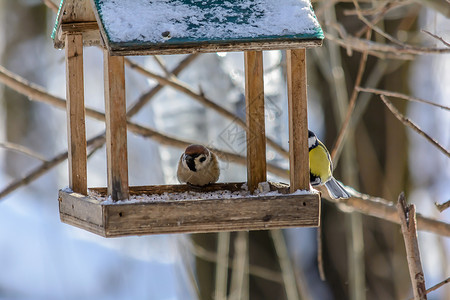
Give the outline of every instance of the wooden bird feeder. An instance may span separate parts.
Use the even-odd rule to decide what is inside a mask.
[[[106,237],[163,233],[257,230],[289,227],[318,226],[320,221],[320,195],[316,193],[302,193],[297,190],[309,190],[309,170],[307,118],[306,65],[305,48],[322,45],[323,34],[310,5],[304,1],[269,1],[265,4],[259,1],[243,0],[234,2],[213,0],[201,1],[187,0],[155,1],[71,0],[61,0],[53,36],[55,48],[66,48],[67,113],[69,161],[69,188],[58,192],[61,221]],[[187,185],[173,185],[129,187],[128,180],[124,55],[176,54],[202,52],[245,51],[245,82],[247,138],[247,188],[253,192],[261,182],[266,182],[266,149],[264,119],[263,65],[262,50],[287,50],[287,68],[289,123],[290,186],[268,183],[271,193],[245,194],[227,198],[198,196],[189,200],[171,199],[170,195],[193,190]],[[83,70],[83,46],[97,45],[104,48],[104,73],[107,165],[107,187],[87,189],[87,164]],[[242,191],[244,183],[215,183],[200,190],[204,192],[232,193]],[[133,194],[150,196],[165,194],[170,198],[163,201],[132,201]]]

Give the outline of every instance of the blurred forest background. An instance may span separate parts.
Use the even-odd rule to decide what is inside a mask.
[[[450,270],[450,209],[439,211],[434,203],[446,203],[450,198],[450,71],[450,2],[446,0],[315,0],[313,6],[326,37],[323,47],[307,50],[308,70],[309,126],[333,153],[336,178],[355,190],[349,201],[333,202],[324,194],[321,229],[303,228],[284,230],[212,234],[170,235],[105,239],[59,222],[57,192],[68,184],[66,123],[64,110],[65,80],[64,51],[55,50],[50,36],[56,16],[57,0],[0,0],[0,299],[393,299],[408,299],[413,296],[404,242],[395,209],[398,196],[404,190],[407,201],[415,204],[420,215],[418,238],[427,289],[449,278]],[[128,116],[134,122],[172,137],[207,144],[235,154],[245,155],[245,131],[207,103],[213,102],[239,118],[245,118],[243,53],[219,53],[154,57],[130,57],[126,68]],[[175,167],[181,151],[163,139],[158,142],[142,135],[128,132],[130,185],[176,183]],[[269,51],[264,53],[267,136],[288,150],[285,52]],[[104,112],[102,52],[98,47],[85,48],[85,106]],[[105,150],[101,143],[89,146],[88,186],[106,186]],[[245,166],[222,157],[220,181],[245,181]],[[389,108],[390,104],[438,143],[434,143],[400,121]],[[103,132],[104,124],[87,115],[87,140]],[[268,147],[267,158],[270,163],[287,169],[288,163],[282,154]],[[450,299],[450,288],[447,284],[428,294],[428,299]],[[269,179],[288,182],[281,174],[269,174]],[[321,281],[319,269],[326,278]]]

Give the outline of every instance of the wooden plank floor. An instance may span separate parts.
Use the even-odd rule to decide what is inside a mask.
[[[320,195],[315,193],[299,194],[288,194],[289,187],[284,186],[270,185],[271,190],[278,191],[278,193],[263,194],[256,196],[248,194],[235,198],[176,200],[155,201],[151,202],[124,201],[116,202],[100,200],[92,196],[87,196],[63,190],[59,192],[60,212],[61,220],[66,223],[106,237],[171,233],[188,233],[271,229],[293,227],[311,227],[318,226],[320,222]],[[150,195],[167,193],[194,192],[200,192],[185,185],[167,185],[161,186],[130,187],[130,195]],[[243,183],[212,184],[206,192],[217,191],[240,191]],[[102,197],[106,197],[106,188],[89,189]]]

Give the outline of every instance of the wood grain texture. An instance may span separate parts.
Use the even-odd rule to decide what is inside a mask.
[[[76,226],[106,237],[170,233],[207,232],[250,230],[263,230],[276,228],[318,226],[320,209],[320,196],[316,194],[299,195],[285,194],[289,188],[285,185],[271,184],[271,190],[279,190],[281,194],[266,196],[243,196],[238,198],[224,199],[209,199],[175,200],[133,203],[125,201],[114,204],[105,204],[93,197],[87,197],[74,193],[61,190],[59,194],[61,221]],[[185,185],[130,187],[130,194],[143,194],[142,192],[172,193],[186,191],[199,191]],[[240,190],[243,183],[213,184],[209,191],[232,190]],[[106,196],[106,188],[93,189],[102,196]]]
[[[91,22],[96,22],[94,13],[91,4],[89,0],[65,0],[62,4],[61,9],[57,15],[56,26],[56,31],[59,33],[55,36],[54,43],[55,48],[64,48],[64,34],[62,34],[61,27],[63,23]]]
[[[298,190],[309,190],[309,184],[310,180],[309,171],[308,131],[307,110],[307,89],[306,66],[306,53],[305,49],[287,50],[287,70],[288,92],[289,133],[290,172],[290,182],[291,192]]]
[[[94,198],[75,193],[63,191],[59,191],[59,202],[60,218],[62,222],[84,229],[96,234],[104,236],[104,217],[104,207],[100,205],[100,201]]]
[[[203,42],[180,44],[136,45],[112,44],[106,44],[107,49],[110,51],[111,55],[129,56],[140,55],[162,55],[177,54],[200,53],[226,52],[249,51],[283,50],[316,47],[323,45],[321,39],[304,39],[302,40],[282,40],[260,41],[249,41],[229,42],[225,41],[221,42]],[[105,34],[102,30],[102,26],[99,26],[103,36]]]
[[[57,39],[64,40],[67,33],[81,33],[83,37],[83,46],[97,46],[101,44],[101,39],[99,30],[97,22],[82,22],[68,23],[64,23],[58,28],[55,40]],[[55,43],[55,47],[60,48],[64,48],[64,43],[61,45]]]
[[[61,24],[61,30],[66,33],[79,33],[91,31],[98,31],[99,29],[97,22],[76,22],[72,23],[65,23]]]
[[[251,230],[264,230],[278,228],[308,226],[316,226],[319,222],[317,195],[283,195],[279,196],[254,197],[229,199],[185,200],[181,201],[159,202],[140,204],[127,204],[109,205],[105,207],[105,236],[115,236],[168,233],[188,233]]]
[[[128,199],[128,170],[127,147],[127,129],[126,108],[124,58],[116,56],[110,56],[106,50],[104,50],[104,72],[105,94],[106,135],[107,165],[108,193],[114,201]]]
[[[83,64],[83,54],[82,35],[78,33],[66,35],[66,103],[67,121],[68,143],[69,187],[75,192],[86,195],[87,193],[87,164],[85,118],[84,95]]]
[[[247,51],[244,53],[245,71],[245,85],[246,107],[246,124],[248,129],[246,133],[247,147],[247,179],[249,191],[254,191],[260,182],[266,182],[267,171],[266,162],[266,150],[265,127],[264,100],[263,60],[263,56],[262,51]]]

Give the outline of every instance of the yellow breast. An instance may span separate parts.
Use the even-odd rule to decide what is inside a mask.
[[[331,172],[330,163],[327,150],[320,144],[314,148],[309,151],[310,171],[313,175],[318,176],[321,178],[322,183],[324,183],[330,178],[332,174]]]

